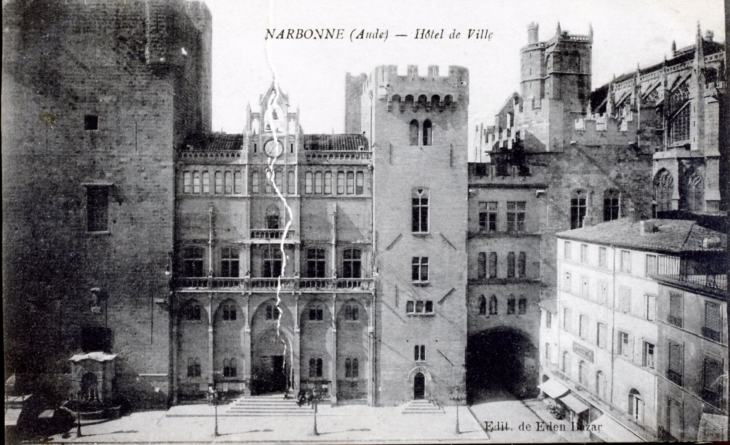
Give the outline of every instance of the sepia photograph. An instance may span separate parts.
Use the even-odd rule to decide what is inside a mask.
[[[165,444],[209,443],[298,444],[721,442],[729,441],[730,113],[728,38],[730,0],[428,0],[424,1],[244,0],[2,0],[2,278],[6,443]]]

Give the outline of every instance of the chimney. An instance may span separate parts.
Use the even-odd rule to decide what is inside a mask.
[[[533,22],[528,25],[528,44],[531,44],[538,43],[538,39],[539,25]]]
[[[718,237],[711,237],[707,238],[704,238],[702,243],[702,247],[706,249],[711,248],[717,248],[721,246],[721,239]]]
[[[705,36],[705,40],[709,42],[713,42],[714,38],[714,32],[711,30],[706,30]]]
[[[641,221],[640,224],[640,232],[642,236],[650,233],[654,233],[656,230],[656,228],[654,224],[654,221]]]

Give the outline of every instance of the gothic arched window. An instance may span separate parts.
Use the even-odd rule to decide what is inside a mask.
[[[577,189],[572,192],[571,197],[571,229],[574,229],[582,227],[583,220],[585,216],[586,212],[586,191],[581,189]]]
[[[409,141],[411,146],[416,146],[420,144],[418,144],[419,134],[419,124],[417,120],[414,119],[410,122],[409,127]]]
[[[667,169],[661,169],[655,176],[653,182],[654,196],[655,208],[656,212],[664,212],[672,210],[672,198],[674,183],[674,179]]]
[[[603,211],[603,221],[609,221],[614,220],[619,218],[620,214],[620,194],[618,190],[614,189],[609,189],[604,192]]]
[[[424,121],[423,126],[423,145],[426,146],[431,146],[432,144],[432,125],[431,121],[427,119],[427,120]]]

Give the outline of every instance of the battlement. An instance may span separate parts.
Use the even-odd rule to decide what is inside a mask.
[[[378,99],[388,101],[388,110],[392,110],[394,106],[402,111],[409,107],[415,111],[419,109],[444,111],[448,109],[455,110],[458,104],[468,104],[468,93],[469,73],[467,68],[456,66],[449,66],[449,72],[447,76],[440,76],[438,65],[429,65],[426,77],[420,77],[418,65],[407,65],[407,75],[403,76],[398,75],[398,69],[396,65],[378,66],[362,87],[367,90],[376,89]]]
[[[633,113],[629,113],[625,116],[619,119],[613,118],[605,114],[595,114],[589,115],[583,118],[575,119],[573,130],[571,133],[571,143],[575,142],[584,145],[626,145],[637,141],[638,131],[638,122]]]

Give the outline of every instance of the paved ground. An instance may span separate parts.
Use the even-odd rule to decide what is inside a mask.
[[[333,407],[321,406],[317,417],[318,435],[313,435],[313,417],[304,416],[284,417],[247,417],[227,416],[225,407],[219,408],[218,428],[220,436],[214,437],[214,408],[207,405],[194,405],[178,406],[166,411],[154,411],[135,413],[117,420],[82,426],[82,437],[76,437],[75,428],[67,439],[58,435],[51,438],[53,443],[242,443],[341,443],[345,442],[362,443],[457,443],[527,443],[565,442],[580,443],[590,440],[580,432],[571,432],[568,422],[555,420],[549,413],[545,404],[538,400],[519,401],[505,390],[495,389],[484,394],[479,398],[486,401],[459,408],[460,430],[458,435],[455,430],[456,407],[446,407],[444,414],[401,414],[402,407],[370,407],[359,405]],[[566,425],[566,431],[536,431],[539,422],[550,422],[554,425]],[[488,433],[484,431],[485,422],[492,422],[492,428]]]
[[[488,401],[474,404],[470,409],[483,426],[487,426],[486,422],[492,422],[493,430],[487,430],[494,443],[551,443],[560,442],[581,443],[592,441],[581,431],[571,431],[570,422],[556,420],[549,412],[546,405],[542,401],[534,399],[526,400],[519,400],[507,391],[500,388],[494,388],[483,393],[477,398]],[[561,424],[565,431],[561,431]]]
[[[455,407],[446,407],[443,414],[401,414],[402,407],[374,407],[360,406],[320,407],[317,418],[318,436],[313,435],[313,417],[243,417],[219,416],[219,437],[213,437],[214,427],[213,407],[205,405],[176,406],[168,411],[153,411],[133,414],[117,420],[91,425],[82,426],[83,437],[76,437],[75,428],[69,437],[53,436],[52,443],[224,443],[229,442],[264,443],[281,442],[302,443],[342,443],[347,441],[358,443],[401,443],[436,442],[453,443],[457,442],[476,443],[487,441],[488,437],[465,406],[460,408],[460,434],[455,434]]]

